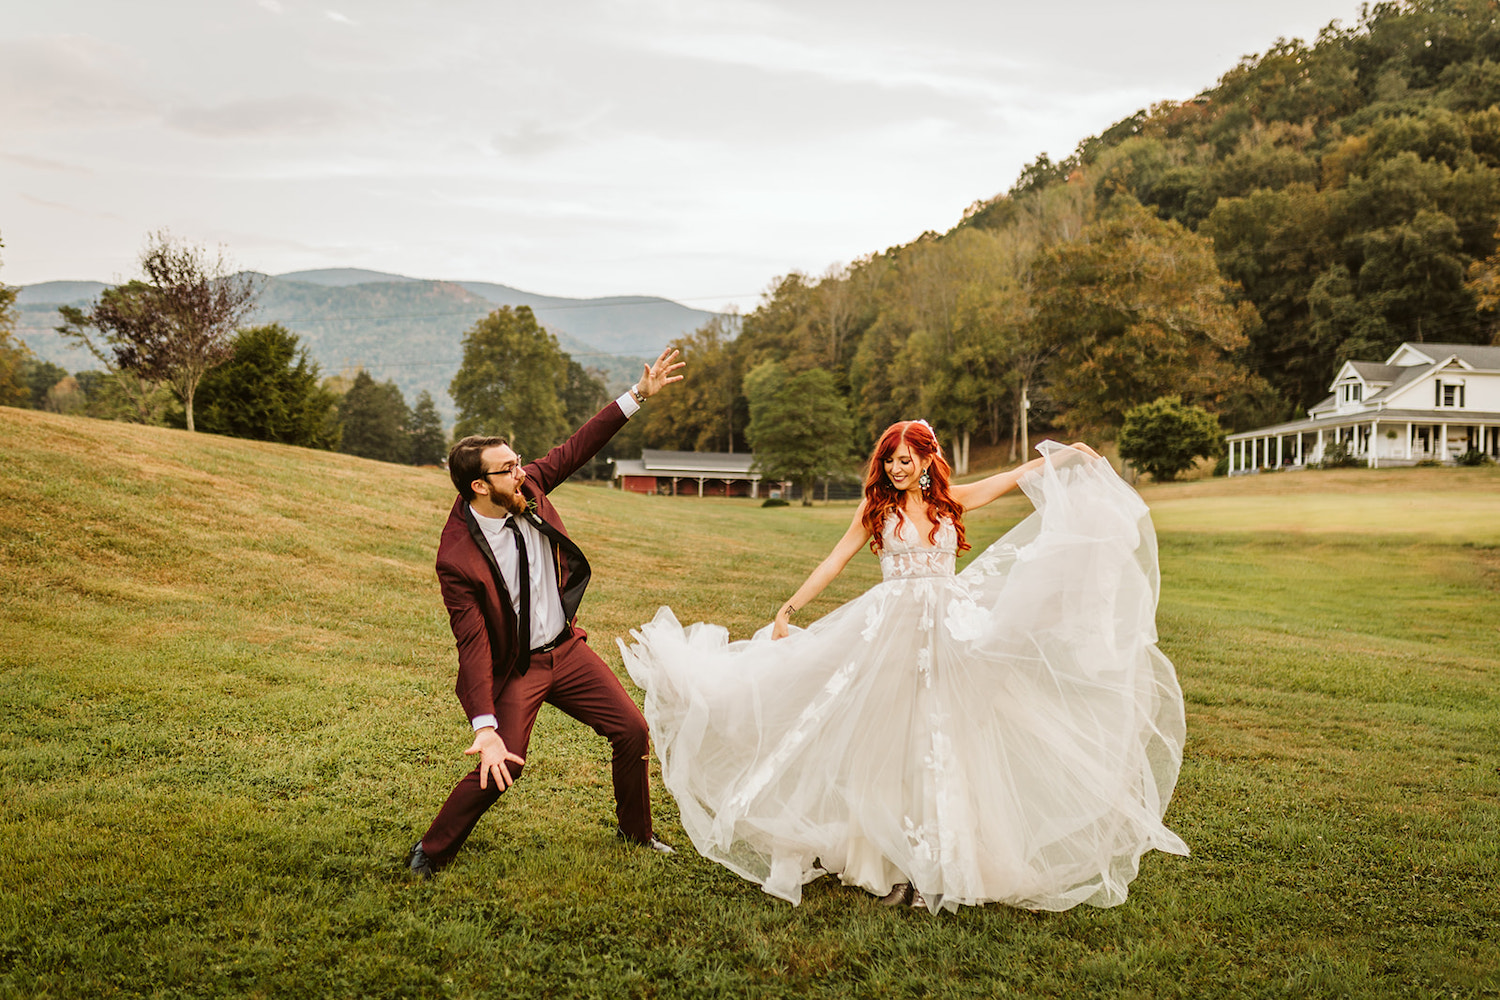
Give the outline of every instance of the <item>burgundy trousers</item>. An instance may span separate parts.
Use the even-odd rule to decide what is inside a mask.
[[[649,796],[649,734],[646,720],[612,671],[588,645],[581,634],[576,633],[551,651],[532,653],[527,673],[508,677],[496,700],[497,731],[510,751],[524,757],[535,720],[543,702],[551,704],[608,738],[612,747],[612,773],[618,826],[627,837],[643,842],[653,835]],[[455,855],[485,811],[498,799],[503,790],[491,775],[486,787],[481,789],[478,765],[456,785],[422,839],[422,849],[435,865],[442,866]],[[524,767],[513,762],[506,764],[513,778],[518,778]]]

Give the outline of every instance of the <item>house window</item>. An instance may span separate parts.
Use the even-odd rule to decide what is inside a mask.
[[[1357,403],[1361,401],[1362,397],[1362,384],[1357,382],[1353,382],[1340,385],[1340,400],[1341,404]]]
[[[1461,408],[1465,406],[1464,382],[1448,383],[1437,381],[1435,385],[1435,406],[1442,408]]]

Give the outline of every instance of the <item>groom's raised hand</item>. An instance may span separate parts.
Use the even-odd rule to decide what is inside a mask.
[[[643,375],[635,385],[641,397],[651,397],[667,384],[682,380],[683,376],[674,373],[685,366],[685,362],[676,361],[679,351],[673,348],[668,348],[663,351],[654,364],[648,365],[643,364]]]
[[[505,763],[512,761],[524,766],[524,758],[508,750],[504,741],[493,728],[486,727],[475,731],[475,738],[472,746],[463,752],[467,755],[480,754],[480,774],[481,788],[487,788],[487,781],[493,770],[494,779],[502,791],[509,788],[515,779],[510,773]]]

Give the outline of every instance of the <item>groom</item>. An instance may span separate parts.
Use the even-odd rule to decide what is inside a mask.
[[[573,623],[591,572],[586,558],[568,534],[547,495],[587,461],[624,425],[643,400],[682,378],[676,350],[666,349],[638,382],[541,459],[524,465],[504,438],[469,436],[455,444],[449,456],[449,473],[459,494],[441,535],[436,567],[458,652],[457,695],[474,730],[474,742],[465,754],[479,756],[479,765],[457,784],[422,838],[412,847],[407,863],[412,872],[427,879],[452,859],[483,814],[520,775],[533,724],[543,702],[549,702],[610,740],[618,836],[666,854],[674,851],[653,836],[649,800],[647,723],[613,672],[586,643],[586,633]]]

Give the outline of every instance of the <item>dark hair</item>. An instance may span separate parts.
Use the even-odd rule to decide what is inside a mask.
[[[482,451],[497,446],[510,444],[506,437],[470,435],[457,442],[448,453],[448,468],[453,484],[465,501],[472,502],[476,497],[471,484],[484,473]]]

